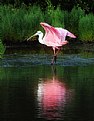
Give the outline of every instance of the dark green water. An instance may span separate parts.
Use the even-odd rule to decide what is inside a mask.
[[[38,54],[32,53],[34,54],[28,53],[30,54],[14,53],[8,54],[8,53],[4,55],[3,59],[0,60],[0,121],[43,121],[52,120],[73,121],[93,121],[94,117],[94,53],[89,51],[84,51],[80,53],[67,53],[61,53],[58,57],[57,64],[53,66],[50,65],[51,59],[51,54]]]

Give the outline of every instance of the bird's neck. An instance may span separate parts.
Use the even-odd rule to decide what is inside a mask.
[[[38,39],[41,44],[44,44],[43,39],[43,33],[40,34]]]

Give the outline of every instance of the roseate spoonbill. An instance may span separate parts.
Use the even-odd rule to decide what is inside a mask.
[[[27,39],[27,41],[33,37],[33,36],[37,36],[38,34],[39,38],[38,39],[40,43],[53,48],[54,54],[51,64],[54,64],[54,61],[56,64],[56,61],[57,55],[63,45],[67,44],[68,42],[66,39],[65,41],[66,37],[67,36],[68,36],[72,38],[76,38],[76,36],[67,30],[62,28],[54,27],[46,23],[42,22],[39,24],[44,28],[45,32],[45,34],[43,38],[43,33],[41,31],[37,31],[37,33],[36,33],[32,36]]]

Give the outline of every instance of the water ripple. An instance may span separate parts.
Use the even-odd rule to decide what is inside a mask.
[[[46,54],[48,55],[29,54],[31,55],[27,54],[29,55],[6,55],[1,59],[0,60],[0,67],[25,67],[29,66],[29,67],[33,65],[50,65],[51,63],[52,55]],[[66,54],[62,56],[58,56],[56,65],[67,66],[84,66],[88,64],[94,64],[94,60],[93,56],[92,58],[86,58],[82,57],[79,55],[70,55]]]

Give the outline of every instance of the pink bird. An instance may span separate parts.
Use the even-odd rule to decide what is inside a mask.
[[[73,37],[71,38],[76,38],[76,36],[67,30],[62,28],[54,27],[46,23],[42,22],[39,24],[44,28],[45,32],[45,34],[43,38],[43,33],[41,31],[37,31],[37,33],[36,33],[32,36],[27,39],[27,42],[30,38],[31,40],[31,37],[38,35],[40,37],[38,39],[40,43],[53,48],[54,55],[52,60],[51,64],[54,64],[54,61],[56,64],[56,61],[57,55],[63,45],[65,45],[69,42],[66,40],[65,41],[66,37],[66,36]]]

